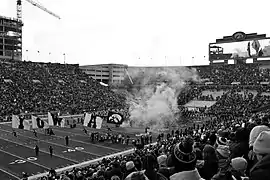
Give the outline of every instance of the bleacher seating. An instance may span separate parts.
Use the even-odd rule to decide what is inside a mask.
[[[117,95],[107,87],[102,86],[98,82],[91,78],[90,78],[80,70],[78,65],[57,64],[49,63],[19,62],[2,62],[0,65],[0,116],[5,116],[17,112],[36,112],[45,113],[51,110],[59,110],[64,113],[67,112],[71,114],[80,113],[84,111],[102,111],[110,109],[115,109],[124,111],[125,107],[125,97]]]

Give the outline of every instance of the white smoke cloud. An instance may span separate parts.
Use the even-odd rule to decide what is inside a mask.
[[[130,106],[129,112],[130,114],[130,122],[133,126],[140,127],[149,127],[154,130],[160,129],[167,128],[177,121],[179,115],[179,111],[177,103],[177,98],[179,94],[186,84],[185,82],[189,80],[198,81],[199,79],[196,69],[189,69],[184,67],[180,67],[176,69],[168,68],[152,68],[154,69],[147,68],[138,70],[130,73],[130,75],[134,82],[133,90],[129,94],[127,102]]]
[[[246,51],[244,51],[239,48],[235,48],[232,54],[231,58],[235,58],[240,57],[244,58],[249,57],[248,52]]]

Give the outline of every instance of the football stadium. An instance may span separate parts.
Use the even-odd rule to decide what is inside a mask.
[[[187,66],[130,66],[122,64],[107,64],[85,65],[62,63],[24,61],[22,55],[22,31],[21,0],[17,0],[17,18],[0,16],[0,176],[0,180],[150,180],[237,180],[241,179],[266,180],[270,177],[270,68],[270,50],[269,37],[265,34],[238,32],[209,42],[208,51],[209,65]],[[60,17],[33,0],[24,0],[59,19]]]

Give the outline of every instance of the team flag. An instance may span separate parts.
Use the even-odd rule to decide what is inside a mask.
[[[18,115],[12,115],[12,128],[21,129],[30,130],[31,126],[28,120],[27,122],[23,117],[19,117]]]
[[[86,113],[85,115],[84,122],[83,126],[86,126],[87,127],[91,119],[91,115],[92,116],[90,113]]]
[[[20,122],[19,116],[17,115],[12,115],[12,128],[19,128]]]
[[[103,120],[101,117],[97,116],[96,116],[95,120],[96,124],[96,129],[101,129]]]
[[[49,112],[48,113],[48,120],[49,126],[61,126],[61,120],[63,119],[58,118],[57,114],[53,114]]]
[[[48,123],[40,118],[41,117],[37,117],[32,115],[31,117],[32,121],[32,128],[35,129],[41,128],[46,129],[50,128],[49,127]]]
[[[22,129],[29,130],[31,129],[31,125],[29,121],[28,120],[24,120],[23,123],[24,128]]]
[[[60,127],[65,127],[65,119],[63,117],[60,123]]]
[[[108,114],[107,119],[107,123],[116,124],[122,124],[123,120],[123,116],[119,113],[111,112],[111,110]]]
[[[33,129],[37,129],[38,128],[37,123],[37,119],[38,117],[32,115],[31,117],[32,123],[32,127]]]

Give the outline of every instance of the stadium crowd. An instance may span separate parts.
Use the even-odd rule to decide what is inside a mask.
[[[49,111],[60,111],[64,114],[68,113],[71,114],[75,114],[92,111],[103,113],[108,111],[108,109],[112,109],[125,112],[125,97],[117,95],[107,87],[103,86],[92,78],[90,78],[80,70],[78,65],[73,65],[50,63],[18,62],[0,62],[0,116],[3,120],[5,116],[12,114],[15,111],[19,113],[33,112],[38,113],[46,113]]]
[[[105,158],[101,161],[95,164],[80,168],[75,168],[71,171],[69,171],[58,174],[52,169],[48,176],[40,179],[47,180],[51,179],[72,180],[83,180],[87,179],[96,180],[128,180],[132,179],[141,180],[164,180],[168,179],[173,180],[240,180],[245,179],[256,180],[269,179],[270,175],[270,146],[269,142],[270,138],[269,116],[263,116],[259,113],[257,119],[255,116],[248,121],[241,119],[217,119],[206,122],[202,125],[196,125],[183,129],[160,134],[157,139],[157,143],[141,148],[137,148],[133,154]]]
[[[211,180],[238,180],[248,178],[252,180],[267,180],[270,176],[270,134],[269,123],[268,110],[255,114],[253,110],[264,106],[270,103],[270,97],[264,93],[269,92],[268,83],[270,78],[269,69],[263,69],[254,64],[196,67],[200,77],[209,84],[193,83],[181,92],[178,99],[178,104],[183,105],[193,99],[217,101],[211,108],[202,108],[192,113],[184,111],[183,115],[195,118],[204,117],[211,117],[211,121],[206,121],[201,125],[197,125],[165,134],[160,135],[156,144],[138,148],[133,154],[104,159],[96,164],[81,168],[76,168],[71,171],[59,174],[52,169],[47,177],[40,178],[46,180],[56,179],[67,180],[83,180],[87,179],[96,180],[167,180],[198,180],[202,179]],[[111,109],[122,112],[123,114],[127,113],[125,97],[117,95],[107,87],[103,86],[83,73],[77,65],[23,62],[0,62],[0,116],[4,117],[15,112],[31,112],[46,113],[50,111],[61,111],[61,113],[77,114],[86,111],[91,111],[104,116]],[[222,89],[226,92],[215,98],[210,95],[202,95],[203,90],[213,90],[217,91]],[[251,93],[246,89],[256,91],[257,94]]]

